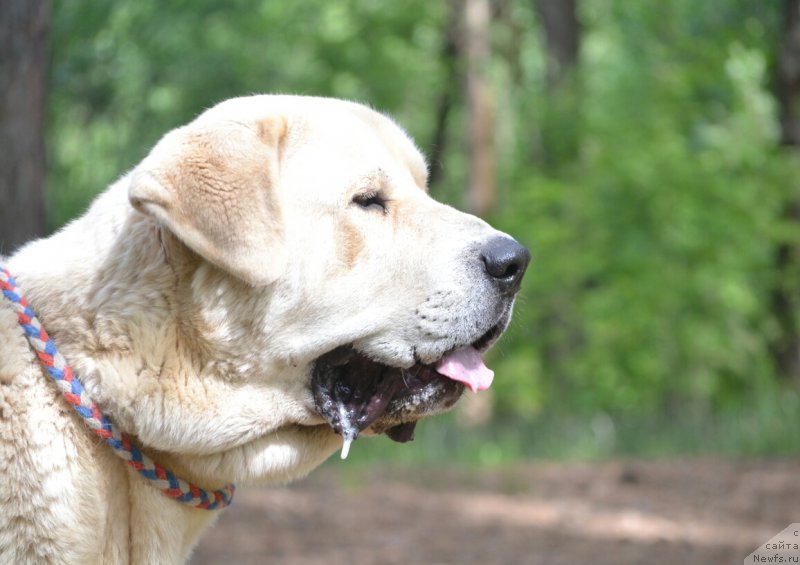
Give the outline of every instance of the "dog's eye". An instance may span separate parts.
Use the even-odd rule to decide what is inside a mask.
[[[354,195],[352,202],[364,209],[384,213],[387,211],[386,200],[377,192],[370,191]]]

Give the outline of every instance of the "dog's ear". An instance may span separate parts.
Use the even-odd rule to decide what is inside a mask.
[[[191,124],[167,134],[132,174],[129,189],[129,200],[137,210],[158,220],[195,252],[209,261],[254,286],[270,284],[282,273],[286,260],[283,223],[277,191],[281,155],[288,128],[286,118],[278,116],[252,124],[236,122],[205,124]]]

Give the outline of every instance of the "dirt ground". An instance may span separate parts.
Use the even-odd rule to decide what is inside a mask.
[[[288,487],[239,490],[234,504],[205,536],[190,562],[195,565],[264,563],[301,565],[378,564],[652,564],[708,564],[741,563],[745,556],[793,522],[800,522],[800,460],[758,461],[690,460],[632,461],[591,464],[534,463],[501,470],[370,470],[359,473],[333,464]]]

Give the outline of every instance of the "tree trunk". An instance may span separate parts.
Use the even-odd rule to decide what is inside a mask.
[[[800,242],[793,240],[783,240],[778,243],[775,253],[776,281],[772,294],[772,305],[773,314],[778,323],[780,333],[771,345],[775,365],[780,375],[787,379],[800,383]],[[784,27],[778,57],[776,84],[780,116],[781,144],[797,151],[800,141],[800,0],[784,0]],[[800,226],[800,188],[795,185],[793,193],[785,201],[782,221]]]
[[[577,73],[579,59],[582,30],[577,12],[577,0],[535,0],[535,7],[542,26],[547,57],[546,75],[547,89],[546,107],[541,125],[541,152],[540,159],[546,167],[557,174],[563,165],[574,162],[579,152],[581,123],[580,116],[580,84]]]
[[[489,0],[465,0],[465,24],[464,45],[467,61],[467,89],[469,114],[470,172],[468,199],[468,207],[474,214],[485,215],[495,211],[497,204],[495,142],[495,107],[488,76],[488,67],[491,55],[489,30],[491,21]]]
[[[577,14],[576,0],[536,0],[536,9],[543,27],[547,52],[547,81],[550,88],[555,89],[560,85],[568,74],[577,64],[579,58],[580,48],[581,29]]]
[[[50,0],[3,0],[0,12],[0,172],[0,253],[8,253],[31,237],[44,235],[45,225],[43,186],[45,176],[44,123],[46,84],[49,50]]]
[[[543,33],[546,62],[546,97],[539,128],[539,145],[534,156],[553,177],[569,174],[570,167],[578,158],[581,134],[581,91],[577,72],[579,60],[582,29],[578,18],[576,0],[534,0],[534,5]],[[556,389],[555,398],[564,399],[573,393],[570,362],[585,343],[583,322],[574,307],[583,289],[578,285],[564,285],[553,293],[542,305],[543,313],[538,322],[543,336],[549,336],[543,342],[543,365]],[[571,203],[564,201],[564,208],[568,209]]]
[[[443,176],[442,160],[446,147],[448,123],[454,101],[456,91],[460,86],[458,82],[459,75],[458,70],[459,49],[458,44],[459,13],[461,8],[459,0],[449,0],[448,4],[446,20],[444,24],[441,59],[445,70],[445,74],[442,86],[438,99],[434,133],[430,145],[430,165],[429,186],[432,193]]]

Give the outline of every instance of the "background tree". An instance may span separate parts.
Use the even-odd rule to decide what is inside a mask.
[[[464,26],[463,49],[465,54],[467,71],[466,83],[468,110],[469,152],[470,169],[467,202],[471,211],[484,216],[496,210],[497,203],[496,186],[495,147],[494,137],[495,129],[495,114],[494,101],[488,70],[491,55],[490,36],[491,17],[489,0],[464,0]]]
[[[545,66],[546,88],[546,111],[540,124],[542,140],[540,149],[542,164],[556,170],[575,160],[580,149],[579,135],[581,130],[579,63],[581,46],[582,29],[578,13],[576,0],[535,0],[535,9],[541,23],[546,62]]]
[[[440,56],[443,70],[443,79],[437,103],[434,123],[435,127],[429,145],[429,165],[430,169],[429,182],[431,189],[435,190],[441,179],[444,171],[442,161],[446,148],[449,119],[454,105],[458,104],[461,79],[459,68],[460,57],[459,52],[458,38],[461,26],[462,0],[447,0],[447,12],[442,24],[442,44]]]
[[[49,31],[50,5],[48,0],[5,0],[0,11],[0,172],[0,253],[9,253],[20,244],[35,236],[43,235],[45,231],[45,218],[43,189],[45,176],[44,123],[49,47]]]
[[[786,226],[785,235],[779,240],[775,254],[776,279],[772,293],[772,308],[779,330],[772,343],[773,354],[779,373],[785,378],[793,380],[800,386],[800,185],[795,181],[783,207],[782,220]],[[780,124],[781,144],[795,153],[800,149],[800,0],[783,0],[783,30],[778,56],[776,79]]]
[[[467,188],[474,179],[467,52],[480,51],[478,71],[491,101],[490,131],[496,184],[491,222],[530,245],[534,258],[508,334],[487,360],[498,375],[492,390],[497,404],[491,424],[470,434],[452,434],[439,422],[420,437],[414,456],[452,457],[459,449],[490,463],[518,455],[575,456],[708,452],[776,454],[800,452],[800,392],[795,381],[781,377],[775,346],[798,319],[796,271],[781,267],[781,249],[795,250],[800,234],[787,203],[796,202],[800,163],[793,145],[780,152],[782,123],[772,70],[786,19],[780,3],[745,0],[668,0],[652,3],[617,0],[567,1],[501,0],[481,3],[481,39],[467,38],[465,0],[447,2],[376,0],[269,2],[260,1],[61,0],[54,3],[52,67],[48,100],[49,186],[53,228],[78,214],[94,195],[139,161],[163,133],[224,98],[254,92],[287,92],[361,99],[397,118],[431,158],[435,196],[468,208]],[[412,451],[372,448],[381,457],[411,457]]]
[[[581,40],[581,28],[577,13],[577,5],[576,0],[535,0],[535,7],[542,24],[547,56],[546,73],[548,88],[553,89],[561,85],[578,63]]]

